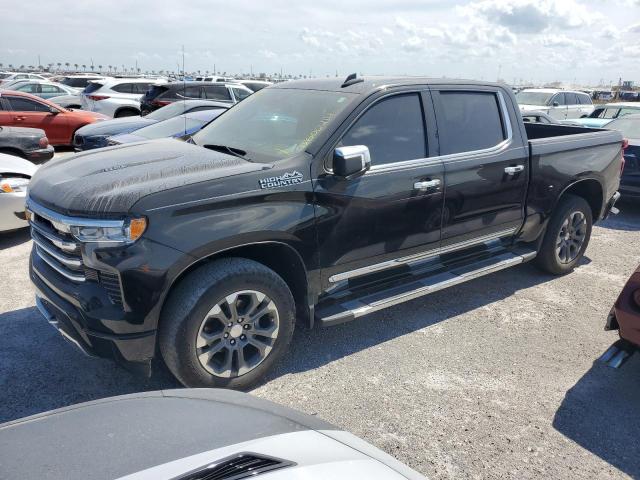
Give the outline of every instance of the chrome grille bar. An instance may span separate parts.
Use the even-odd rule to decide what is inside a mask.
[[[78,244],[67,240],[62,237],[47,230],[33,221],[30,222],[31,227],[41,235],[48,240],[54,245],[59,248],[68,252],[75,252],[79,250]]]
[[[52,257],[67,266],[73,269],[80,269],[83,265],[83,261],[79,258],[74,258],[57,252],[52,248],[47,246],[42,240],[40,234],[36,230],[32,230],[31,236],[36,245],[43,250]]]
[[[40,246],[36,244],[36,252],[41,259],[46,263],[54,270],[66,278],[75,282],[84,282],[85,280],[84,275],[75,274],[67,270],[63,267],[57,263],[57,261],[43,250]]]

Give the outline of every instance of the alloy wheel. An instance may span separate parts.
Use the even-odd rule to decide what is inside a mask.
[[[252,370],[265,360],[273,348],[279,332],[279,316],[277,308],[273,300],[263,293],[255,290],[245,290],[230,294],[217,302],[206,315],[199,329],[196,340],[196,354],[201,365],[210,373],[218,377],[229,378],[243,375]]]
[[[585,240],[587,232],[587,223],[585,215],[579,211],[574,211],[567,216],[561,227],[556,243],[556,254],[560,262],[566,264],[570,263],[578,257]]]

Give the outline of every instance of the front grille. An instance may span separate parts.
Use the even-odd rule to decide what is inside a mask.
[[[279,469],[295,465],[295,463],[284,460],[252,453],[240,453],[175,478],[173,480],[238,480],[246,478],[253,478],[259,475]]]
[[[32,211],[30,224],[31,226],[31,234],[38,256],[53,269],[61,275],[70,280],[80,283],[86,280],[83,261],[79,245],[71,235],[58,229],[50,220]]]

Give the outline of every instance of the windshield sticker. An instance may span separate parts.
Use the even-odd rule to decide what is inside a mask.
[[[269,177],[264,179],[259,180],[260,188],[263,189],[268,189],[284,187],[295,185],[303,182],[303,175],[297,171],[287,172],[280,176]]]

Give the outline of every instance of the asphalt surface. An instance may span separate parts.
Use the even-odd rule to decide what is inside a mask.
[[[640,355],[635,355],[622,369],[614,370],[593,361],[617,338],[615,333],[602,331],[605,317],[626,280],[639,262],[640,205],[621,205],[622,213],[594,228],[592,240],[583,263],[570,276],[554,277],[541,273],[532,264],[516,267],[333,328],[296,331],[290,352],[266,382],[252,393],[318,416],[360,436],[433,479],[463,478],[551,478],[555,479],[640,478]],[[145,390],[176,387],[175,381],[162,370],[149,379],[138,377],[105,360],[87,358],[62,339],[37,312],[27,270],[30,242],[27,232],[0,235],[0,384],[0,422],[87,400]]]

